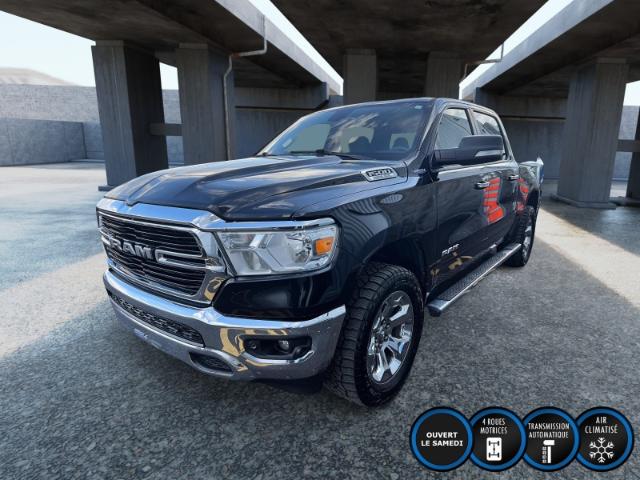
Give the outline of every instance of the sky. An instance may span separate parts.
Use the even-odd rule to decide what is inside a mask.
[[[13,67],[30,68],[79,85],[88,86],[95,85],[90,47],[94,43],[89,40],[5,13],[0,11],[0,67]],[[329,69],[331,68],[319,54],[286,19],[269,0],[249,0],[264,13],[284,32],[298,42],[299,46],[313,58],[322,63]],[[558,11],[573,1],[583,0],[550,0],[505,42],[505,53],[514,47]],[[176,68],[161,64],[162,86],[167,89],[178,89]],[[625,97],[625,105],[640,105],[640,82],[635,82],[628,85]],[[481,66],[468,77],[467,82],[489,66]],[[500,54],[498,50],[487,58],[495,58]],[[332,71],[338,79],[338,74]]]

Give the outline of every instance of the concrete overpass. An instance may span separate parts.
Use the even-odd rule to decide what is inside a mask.
[[[273,0],[273,2],[324,57],[344,78],[344,103],[403,97],[428,96],[443,96],[457,98],[459,82],[466,64],[469,70],[497,47],[543,4],[545,0],[475,0],[462,2],[411,0],[400,2],[388,0],[353,0],[346,2],[337,2],[330,0],[301,1],[297,0]]]
[[[314,110],[327,104],[330,93],[340,93],[341,78],[315,61],[249,2],[229,0],[174,0],[168,3],[149,0],[3,0],[0,7],[4,11],[97,41],[92,50],[101,123],[104,141],[108,185],[113,186],[150,171],[168,167],[165,135],[183,135],[185,163],[194,164],[234,157],[233,135],[236,103],[266,110],[289,108]],[[159,62],[177,66],[179,80],[181,125],[164,123]],[[268,141],[272,131],[263,140]]]
[[[524,155],[532,155],[540,145],[550,144],[550,134],[559,138],[557,171],[559,176],[558,198],[578,206],[611,208],[609,194],[616,151],[633,152],[626,199],[622,203],[640,200],[640,128],[636,133],[635,141],[619,141],[618,132],[626,84],[640,79],[640,2],[632,0],[574,0],[521,43],[506,54],[503,59],[463,86],[461,96],[492,107],[506,117],[514,131],[519,132],[515,147]]]

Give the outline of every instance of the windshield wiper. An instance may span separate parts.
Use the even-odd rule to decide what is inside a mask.
[[[337,156],[341,158],[346,159],[360,160],[366,158],[365,156],[341,152],[329,151],[322,149],[316,149],[318,150],[308,151],[301,150],[299,151],[291,151],[288,153],[293,155],[300,154],[312,154],[320,156],[333,155]]]

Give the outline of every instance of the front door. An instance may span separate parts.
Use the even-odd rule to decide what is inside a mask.
[[[437,235],[437,254],[441,256],[435,271],[432,272],[435,283],[441,283],[458,274],[474,259],[488,248],[490,244],[487,234],[487,218],[484,207],[486,197],[485,184],[491,185],[491,180],[487,178],[485,166],[481,164],[465,166],[444,166],[435,171],[438,220]],[[441,115],[437,128],[435,150],[457,149],[462,138],[473,134],[470,118],[467,110],[463,108],[448,108]]]

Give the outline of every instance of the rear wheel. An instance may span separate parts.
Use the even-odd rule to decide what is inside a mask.
[[[369,406],[376,406],[388,402],[399,392],[410,371],[421,336],[424,312],[420,287],[416,277],[409,271],[399,266],[377,263],[368,265],[358,279],[358,285],[347,305],[347,315],[332,364],[326,376],[325,386],[334,393],[351,401]]]
[[[517,220],[517,225],[512,239],[510,243],[519,243],[522,247],[506,261],[504,264],[515,267],[523,267],[529,260],[535,237],[536,211],[532,206],[527,206],[522,214]]]

